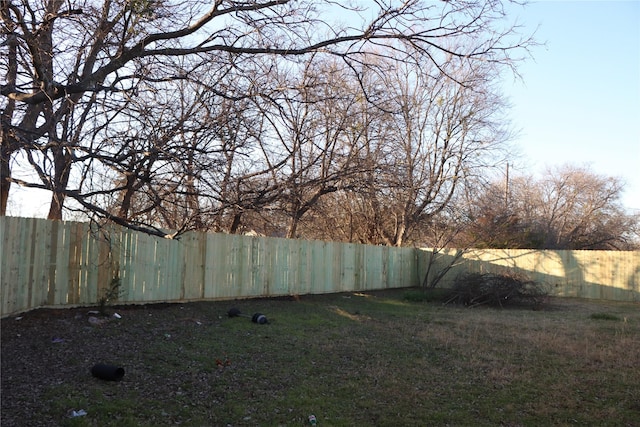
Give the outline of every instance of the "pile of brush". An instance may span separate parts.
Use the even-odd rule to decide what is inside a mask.
[[[536,309],[540,309],[548,297],[548,292],[542,284],[532,281],[521,275],[515,274],[480,273],[465,273],[457,278],[450,292],[445,298],[445,303],[461,304],[470,307],[485,305],[503,307],[507,305],[529,305]]]

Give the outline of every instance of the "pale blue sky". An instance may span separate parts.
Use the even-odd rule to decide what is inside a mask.
[[[505,83],[505,93],[512,103],[511,117],[515,128],[521,131],[515,142],[521,153],[520,165],[528,169],[520,171],[539,173],[547,166],[567,163],[590,166],[598,174],[621,177],[626,183],[622,201],[626,208],[640,213],[640,1],[539,1],[513,11],[528,30],[537,30],[536,39],[546,44],[533,50],[534,59],[521,65],[522,81],[513,83],[509,78]]]

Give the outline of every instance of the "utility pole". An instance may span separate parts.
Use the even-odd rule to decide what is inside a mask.
[[[505,208],[506,209],[508,208],[509,198],[509,164],[507,161],[506,165],[505,184],[504,200]]]

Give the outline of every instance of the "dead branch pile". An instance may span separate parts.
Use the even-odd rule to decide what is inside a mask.
[[[502,307],[509,305],[529,305],[536,309],[540,308],[548,296],[548,292],[542,284],[532,281],[521,275],[515,274],[477,273],[464,273],[457,278],[450,292],[445,299],[445,304],[454,303],[472,307],[480,305],[486,305]]]

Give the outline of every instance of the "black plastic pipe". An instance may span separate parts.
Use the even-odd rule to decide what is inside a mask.
[[[123,368],[112,365],[104,364],[97,364],[92,367],[91,371],[92,375],[98,378],[109,381],[118,381],[122,379],[125,372]]]

